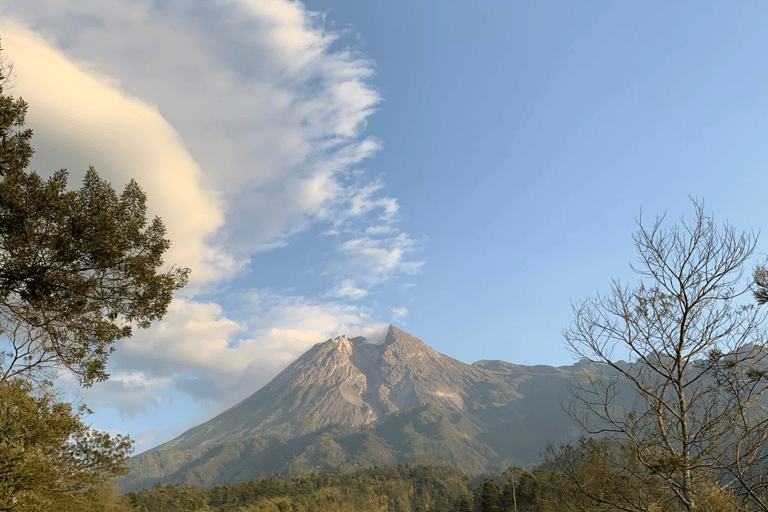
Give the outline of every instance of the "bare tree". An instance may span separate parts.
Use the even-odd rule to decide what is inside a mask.
[[[768,361],[767,339],[762,326],[764,318],[757,305],[742,300],[753,288],[752,283],[743,283],[743,267],[754,251],[757,237],[753,232],[738,233],[726,222],[719,230],[712,217],[705,215],[702,203],[694,201],[694,217],[664,229],[662,216],[648,228],[639,220],[639,231],[633,236],[639,259],[632,269],[642,277],[638,286],[631,288],[613,280],[610,293],[573,304],[575,319],[563,335],[572,352],[588,361],[572,390],[575,399],[569,412],[588,432],[619,438],[636,457],[638,482],[649,477],[660,478],[687,511],[696,511],[700,487],[713,480],[753,508],[768,511],[768,481],[764,476],[768,417],[759,400],[768,388],[765,366]],[[636,503],[636,510],[645,510],[643,503]]]

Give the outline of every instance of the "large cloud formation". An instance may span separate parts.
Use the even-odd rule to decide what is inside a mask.
[[[44,175],[68,167],[74,187],[90,164],[117,187],[134,177],[148,193],[150,212],[163,218],[173,245],[167,260],[193,269],[193,285],[175,300],[164,321],[120,344],[110,364],[113,379],[85,395],[94,406],[114,404],[129,418],[143,413],[169,387],[188,396],[225,405],[259,386],[312,344],[340,332],[376,333],[383,327],[365,301],[374,289],[400,276],[416,274],[424,263],[416,258],[421,243],[400,230],[398,200],[386,195],[381,177],[369,177],[357,167],[380,149],[381,142],[364,134],[366,122],[382,99],[371,83],[372,63],[353,49],[340,44],[341,34],[325,27],[323,16],[307,11],[301,3],[287,0],[235,0],[211,2],[84,1],[11,0],[3,4],[0,28],[3,49],[18,73],[12,93],[30,102],[27,122],[35,131],[33,168]],[[234,295],[226,293],[226,283],[248,276],[249,262],[256,254],[290,246],[297,234],[316,228],[329,256],[315,271],[329,280],[321,291],[281,293],[253,282]],[[404,318],[404,307],[392,304],[392,317]]]

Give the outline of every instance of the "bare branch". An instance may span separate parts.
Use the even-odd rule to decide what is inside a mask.
[[[763,326],[764,316],[755,305],[736,302],[754,289],[752,283],[742,284],[743,268],[755,249],[757,235],[751,232],[738,233],[727,222],[719,228],[700,202],[693,201],[694,214],[690,222],[683,218],[678,225],[664,227],[664,217],[658,217],[648,228],[640,219],[634,239],[639,261],[631,267],[642,279],[634,289],[613,281],[610,294],[574,304],[574,322],[564,332],[566,343],[575,354],[589,362],[571,390],[575,399],[569,412],[588,432],[608,434],[632,449],[640,466],[625,465],[639,482],[648,475],[659,478],[687,510],[695,510],[700,482],[714,478],[717,484],[728,486],[740,499],[761,510],[768,510],[764,497],[768,489],[765,467],[768,457],[765,446],[768,415],[759,401],[768,387],[768,343]],[[759,266],[752,275],[757,303],[768,302],[768,269]]]

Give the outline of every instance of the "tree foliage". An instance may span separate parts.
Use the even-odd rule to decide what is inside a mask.
[[[85,386],[107,378],[105,367],[113,342],[131,335],[132,325],[144,328],[164,315],[174,292],[186,283],[189,269],[173,268],[163,270],[163,255],[171,244],[165,237],[165,228],[159,217],[147,222],[146,195],[132,179],[120,195],[91,168],[86,173],[82,188],[67,190],[67,171],[61,170],[46,180],[27,169],[33,152],[30,143],[32,131],[23,128],[27,105],[23,100],[4,95],[0,86],[0,332],[6,339],[6,346],[0,352],[0,381],[18,376],[37,378],[52,368],[66,368],[75,374]]]
[[[126,458],[132,446],[128,436],[111,436],[105,433],[91,430],[83,421],[83,411],[73,411],[71,404],[58,401],[49,394],[36,392],[32,384],[19,378],[0,383],[0,511],[74,509],[78,500],[84,499],[83,491],[114,477],[127,473]]]
[[[530,472],[520,468],[497,475],[478,476],[471,485],[467,476],[455,468],[443,466],[416,466],[401,464],[397,468],[379,467],[333,473],[324,472],[293,477],[276,476],[243,482],[216,485],[207,490],[185,484],[155,485],[150,489],[126,493],[127,503],[136,512],[183,511],[294,511],[298,512],[353,511],[452,512],[513,511],[515,501],[519,512],[605,512],[612,509],[576,495],[576,490],[571,486],[564,490],[560,484],[568,480],[546,463]],[[679,512],[679,508],[674,506],[654,512]],[[513,477],[516,481],[514,501],[511,496]],[[721,512],[736,512],[724,507]],[[612,474],[609,478],[619,478],[619,474]],[[722,500],[711,503],[723,504]]]
[[[634,454],[631,444],[618,439],[605,438],[601,439],[582,438],[575,445],[565,444],[558,447],[549,446],[545,456],[546,464],[551,471],[551,479],[570,499],[580,510],[656,511],[667,510],[679,510],[677,497],[667,487],[663,479],[641,464]]]
[[[145,328],[165,314],[173,293],[186,283],[189,269],[164,268],[163,255],[170,246],[159,218],[147,221],[146,194],[131,180],[120,195],[91,168],[87,172],[81,189],[68,190],[65,169],[46,179],[26,170],[34,153],[30,144],[33,131],[24,128],[27,103],[2,93],[12,67],[0,56],[0,510],[103,510],[108,480],[127,472],[126,459],[132,447],[129,437],[94,431],[82,421],[87,410],[56,399],[50,381],[58,370],[70,370],[84,387],[107,378],[106,365],[114,341],[131,335],[133,327]]]
[[[705,480],[712,478],[755,506],[766,510],[765,494],[766,484],[754,471],[765,466],[765,434],[768,418],[759,400],[768,388],[766,377],[767,340],[762,327],[763,317],[757,306],[739,300],[753,288],[742,282],[743,267],[755,249],[756,237],[753,233],[739,233],[726,223],[720,229],[696,201],[692,220],[664,229],[662,216],[647,228],[641,221],[634,239],[639,262],[631,268],[642,277],[639,285],[631,288],[614,280],[609,294],[574,304],[575,320],[563,335],[573,352],[589,362],[573,390],[575,401],[570,413],[590,432],[614,436],[622,441],[621,461],[615,458],[616,453],[603,453],[610,463],[623,465],[623,472],[638,485],[659,479],[687,510],[698,510],[697,491]],[[640,494],[634,497],[626,496],[625,510],[649,510]]]
[[[502,493],[495,481],[491,479],[485,479],[474,491],[474,510],[478,512],[501,512],[502,500]]]

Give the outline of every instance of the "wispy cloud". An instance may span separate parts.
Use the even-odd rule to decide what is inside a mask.
[[[392,308],[392,319],[396,322],[400,322],[404,321],[408,314],[408,309],[404,307]]]
[[[342,253],[346,256],[345,267],[345,272],[358,276],[362,280],[370,284],[380,284],[400,274],[413,275],[419,272],[424,264],[424,260],[411,260],[408,256],[418,250],[419,243],[402,232],[396,236],[385,238],[377,238],[367,235],[345,241],[341,245]]]
[[[368,291],[357,287],[353,279],[344,279],[327,293],[326,296],[334,298],[343,298],[347,297],[354,300],[360,299],[368,295]]]

